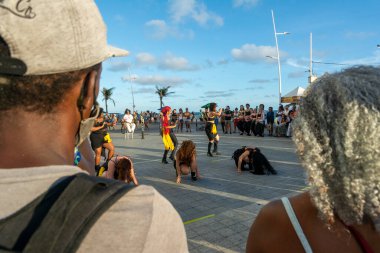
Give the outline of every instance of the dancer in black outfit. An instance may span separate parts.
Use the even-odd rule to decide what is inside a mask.
[[[215,119],[216,117],[220,117],[222,110],[221,108],[217,113],[216,108],[216,103],[210,103],[210,106],[209,111],[207,114],[207,119],[205,129],[206,134],[209,140],[208,147],[208,151],[207,155],[211,157],[214,155],[211,152],[211,146],[214,145],[213,153],[217,155],[221,155],[218,151],[218,147],[217,146],[219,141],[219,137],[215,123]]]

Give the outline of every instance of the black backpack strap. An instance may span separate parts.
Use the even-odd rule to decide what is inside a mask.
[[[61,180],[50,188],[47,193],[42,195],[16,213],[0,222],[0,244],[4,250],[23,252],[74,252],[78,247],[92,226],[103,213],[132,187],[122,182],[97,177],[93,177],[80,173]],[[8,240],[3,240],[3,236],[9,237]]]

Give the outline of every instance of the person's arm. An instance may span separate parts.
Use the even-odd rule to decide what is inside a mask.
[[[176,163],[176,168],[177,174],[176,183],[179,183],[177,184],[181,183],[181,176],[180,167],[180,163],[178,158],[177,156],[175,161]]]
[[[214,114],[215,115],[219,117],[221,116],[222,112],[222,108],[220,108],[218,112],[213,112]]]
[[[115,169],[115,164],[114,159],[116,158],[111,158],[110,162],[109,160],[108,163],[108,168],[106,176],[106,178],[113,179],[115,179],[114,176],[115,171],[116,167]]]
[[[132,180],[135,185],[136,186],[140,185],[139,184],[137,179],[135,175],[134,167],[132,161],[131,162],[131,167],[132,165],[131,170],[131,174]]]
[[[249,156],[249,152],[247,149],[243,154],[242,152],[242,156],[241,154],[238,160],[238,164],[237,171],[239,173],[241,173],[241,165],[244,159],[245,158]]]
[[[201,177],[199,171],[199,169],[197,163],[196,155],[194,154],[192,158],[191,165],[191,167],[193,167],[195,171],[196,175],[196,176],[199,180]]]

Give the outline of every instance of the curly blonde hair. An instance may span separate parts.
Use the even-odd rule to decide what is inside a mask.
[[[181,146],[177,152],[177,157],[180,162],[185,162],[189,164],[191,163],[192,157],[196,155],[196,148],[194,143],[190,140],[187,140],[182,142]]]
[[[334,213],[347,224],[363,224],[368,218],[375,223],[379,232],[380,201],[380,68],[359,66],[334,74],[326,74],[314,83],[306,90],[306,94],[301,102],[299,117],[293,122],[294,132],[294,140],[302,163],[308,172],[311,196],[323,219],[330,224],[335,223]]]

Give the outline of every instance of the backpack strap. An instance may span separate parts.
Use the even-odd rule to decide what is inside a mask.
[[[132,187],[119,181],[90,176],[83,173],[59,179],[49,190],[15,213],[5,219],[0,221],[0,249],[7,251],[30,252],[75,252],[92,226],[102,214]]]

